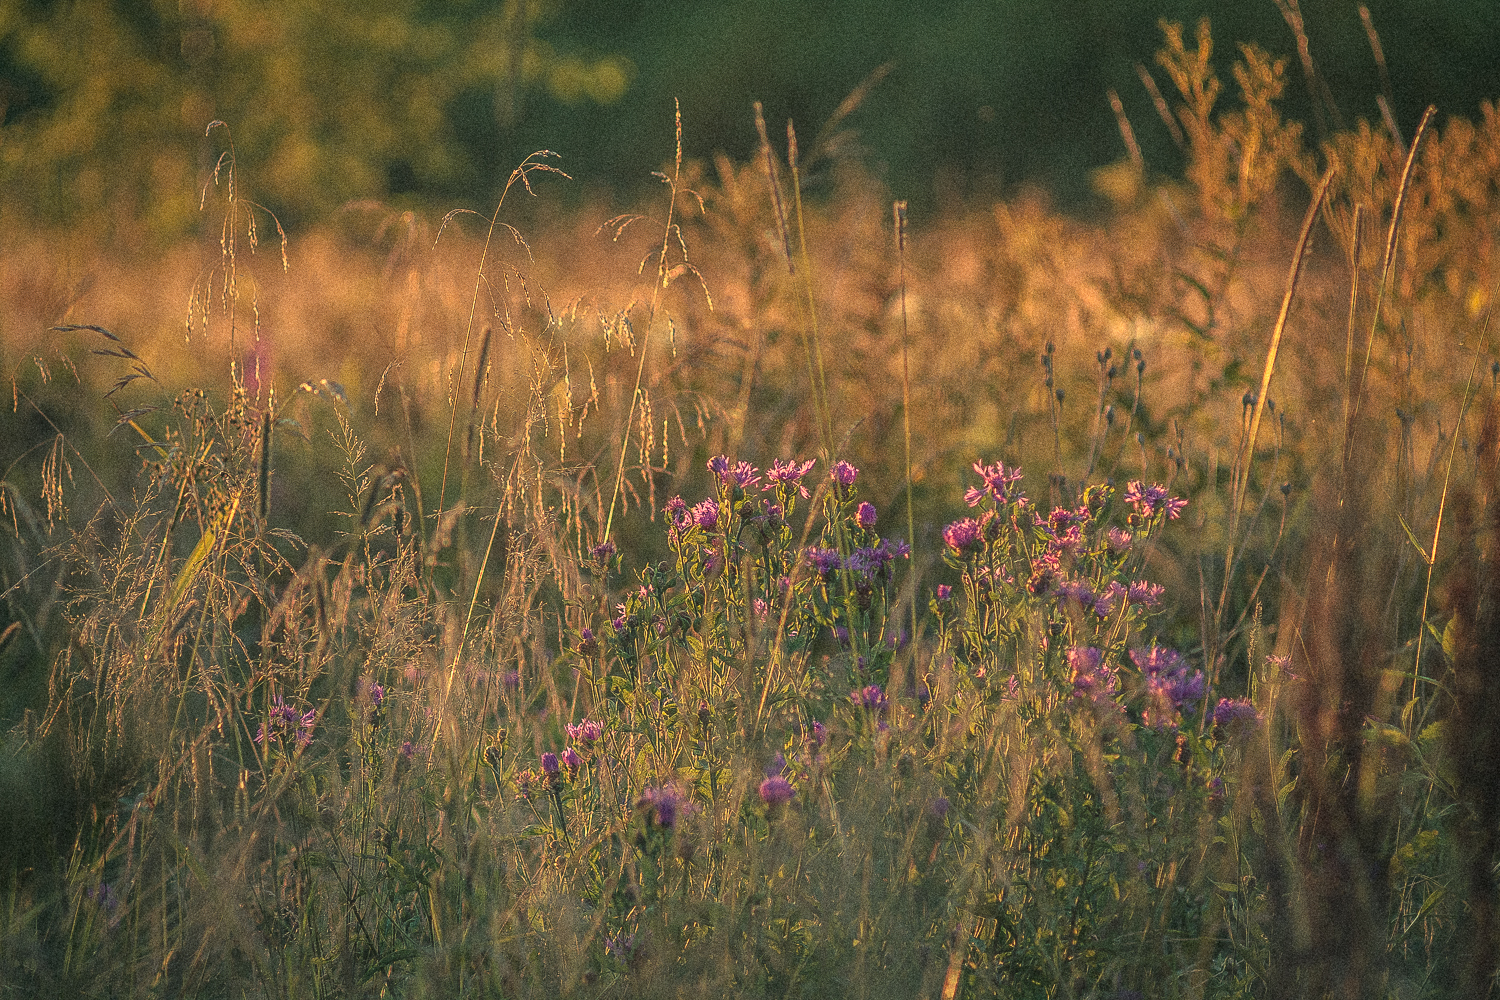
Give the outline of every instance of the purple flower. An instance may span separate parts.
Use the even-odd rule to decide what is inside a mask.
[[[587,719],[578,724],[568,723],[565,728],[569,739],[588,748],[592,747],[602,736],[604,727],[601,722]]]
[[[1003,462],[997,462],[992,465],[984,465],[976,461],[971,468],[984,482],[983,490],[972,487],[965,492],[965,501],[971,507],[977,506],[987,495],[999,503],[1006,503],[1014,498],[1010,488],[1023,477],[1018,467],[1007,470]]]
[[[872,684],[850,694],[850,701],[857,706],[875,712],[882,712],[888,707],[888,699],[880,685]]]
[[[783,753],[778,752],[772,759],[769,765],[765,768],[764,772],[767,776],[778,775],[784,775],[789,773],[789,767],[787,759]]]
[[[402,743],[397,752],[405,761],[411,761],[422,748],[408,740]]]
[[[1179,712],[1202,698],[1204,689],[1204,679],[1201,671],[1190,672],[1181,654],[1173,650],[1153,646],[1149,651],[1133,650],[1130,655],[1146,679],[1146,704],[1141,714],[1144,724],[1160,729],[1177,725]]]
[[[822,722],[815,720],[811,723],[810,732],[807,737],[807,742],[810,747],[815,750],[821,748],[827,740],[827,730]]]
[[[1260,722],[1260,714],[1248,699],[1233,699],[1221,698],[1213,711],[1213,724],[1227,730],[1238,727],[1251,728]]]
[[[769,604],[763,598],[755,598],[753,602],[753,614],[757,619],[764,620],[769,617],[771,609]]]
[[[563,765],[567,767],[571,779],[575,777],[583,763],[583,759],[572,746],[565,749],[560,758]]]
[[[856,523],[865,530],[874,529],[877,519],[877,510],[872,504],[862,501],[858,506],[855,516]]]
[[[778,774],[767,777],[762,781],[759,787],[759,794],[764,803],[772,807],[780,806],[790,801],[795,793],[793,786],[787,778]]]
[[[558,756],[554,753],[550,752],[544,752],[541,757],[541,766],[544,774],[549,778],[555,778],[558,774],[560,769]]]
[[[371,704],[373,709],[378,711],[382,706],[385,696],[385,690],[383,686],[375,682],[368,680],[364,682],[365,686],[365,692]]]
[[[716,500],[706,499],[689,510],[689,525],[694,523],[706,531],[712,531],[716,528],[719,517],[719,506]]]
[[[801,463],[791,460],[784,462],[776,459],[766,475],[767,482],[763,489],[770,490],[778,486],[796,486],[802,497],[807,498],[810,494],[801,481],[814,466],[815,462],[811,460]]]
[[[641,803],[651,810],[655,824],[669,829],[674,827],[680,814],[685,814],[691,809],[691,804],[681,790],[674,786],[649,787],[644,791]]]
[[[1113,614],[1121,601],[1127,597],[1128,591],[1117,581],[1111,581],[1105,591],[1098,595],[1095,600],[1094,607],[1096,614],[1106,618]]]
[[[972,518],[965,518],[948,525],[942,532],[943,539],[947,545],[960,555],[971,553],[981,548],[983,544],[982,530],[979,522]]]
[[[617,550],[615,543],[611,540],[607,539],[589,550],[589,555],[594,561],[602,563],[606,562],[616,554]]]
[[[688,525],[689,520],[687,503],[679,496],[675,496],[665,505],[664,512],[675,529],[684,530]]]
[[[1085,607],[1091,607],[1096,604],[1097,596],[1090,585],[1084,581],[1064,581],[1056,586],[1053,591],[1053,596],[1060,602],[1072,600]]]
[[[1138,580],[1131,582],[1126,593],[1126,600],[1128,604],[1150,607],[1160,606],[1164,588],[1160,585]]]
[[[586,656],[595,654],[598,649],[598,643],[591,629],[586,627],[581,630],[578,648],[579,653]]]
[[[1101,702],[1112,698],[1117,688],[1117,679],[1114,672],[1103,661],[1103,651],[1094,647],[1072,647],[1066,653],[1071,670],[1075,697]]]
[[[721,455],[713,458],[707,464],[708,469],[724,484],[747,490],[761,482],[759,471],[749,463],[742,461],[732,465],[726,456]]]
[[[838,486],[846,488],[853,485],[859,473],[858,469],[846,461],[841,460],[836,463],[831,471],[831,477]]]
[[[937,820],[945,819],[949,811],[951,804],[948,798],[942,795],[938,795],[928,803],[927,809],[928,815]]]
[[[953,589],[951,585],[941,584],[936,589],[936,599],[940,602],[946,602],[951,599]]]
[[[505,688],[513,690],[520,688],[521,679],[519,671],[515,670],[511,670],[505,672],[502,676],[502,684]]]
[[[633,951],[635,934],[622,932],[616,934],[606,935],[604,939],[604,948],[606,955],[622,961],[628,959]]]
[[[809,547],[804,553],[805,560],[821,576],[825,577],[842,566],[843,561],[837,550],[829,548]]]
[[[1132,533],[1116,527],[1111,527],[1106,533],[1106,541],[1110,551],[1118,554],[1129,550],[1132,542]]]
[[[1166,487],[1159,484],[1144,486],[1141,481],[1133,481],[1128,484],[1125,499],[1133,507],[1140,518],[1148,520],[1164,510],[1168,519],[1176,519],[1187,504],[1186,499],[1170,497]]]

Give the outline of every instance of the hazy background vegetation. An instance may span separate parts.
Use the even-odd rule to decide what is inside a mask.
[[[1151,168],[1174,174],[1183,163],[1136,72],[1160,44],[1159,18],[1190,24],[1212,15],[1221,70],[1248,40],[1290,58],[1287,114],[1317,132],[1379,116],[1374,98],[1387,91],[1397,122],[1408,134],[1429,102],[1447,113],[1474,116],[1480,98],[1500,91],[1500,6],[1481,0],[1372,1],[1369,10],[1386,50],[1389,80],[1382,81],[1355,3],[1314,0],[1302,8],[1307,38],[1328,90],[1314,103],[1299,71],[1295,37],[1277,3],[1217,4],[1163,0],[864,2],[860,0],[616,3],[605,0],[406,0],[355,6],[307,0],[270,4],[236,0],[50,3],[10,0],[0,14],[0,154],[7,212],[56,221],[89,218],[169,237],[197,224],[197,191],[220,148],[202,138],[210,120],[228,122],[255,197],[297,228],[352,200],[371,198],[440,207],[489,203],[515,163],[538,148],[557,150],[582,186],[634,190],[670,155],[673,97],[683,98],[687,155],[747,157],[754,145],[749,102],[762,99],[773,124],[792,116],[811,134],[860,83],[884,66],[889,72],[850,117],[867,161],[921,211],[967,194],[994,195],[1024,181],[1041,181],[1068,203],[1089,197],[1088,171],[1125,153],[1105,93],[1118,92]]]

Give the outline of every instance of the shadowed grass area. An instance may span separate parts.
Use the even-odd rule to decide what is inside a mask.
[[[5,721],[0,983],[16,995],[349,996],[751,995],[985,997],[1486,996],[1495,975],[1493,717],[1485,660],[1491,621],[1497,372],[1487,324],[1495,288],[1500,119],[1426,121],[1409,142],[1363,125],[1313,150],[1277,110],[1285,64],[1243,49],[1236,108],[1220,108],[1206,47],[1173,28],[1159,62],[1179,94],[1187,179],[1152,179],[1128,161],[1096,178],[1114,209],[1087,224],[1052,213],[1036,194],[909,226],[869,176],[839,160],[831,199],[804,201],[795,131],[765,127],[755,163],[671,161],[660,200],[635,214],[549,214],[550,157],[528,158],[493,212],[432,220],[358,204],[279,255],[251,249],[276,226],[224,165],[215,241],[157,261],[122,264],[85,243],[10,232],[0,275],[13,403],[3,439]]]

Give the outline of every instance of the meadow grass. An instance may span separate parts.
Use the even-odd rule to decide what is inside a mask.
[[[1500,231],[1500,113],[1424,124],[1410,139],[1363,125],[1312,149],[1276,109],[1285,65],[1250,47],[1235,68],[1241,106],[1220,109],[1206,28],[1190,43],[1170,25],[1159,64],[1176,90],[1187,179],[1149,177],[1137,156],[1098,176],[1111,207],[1090,223],[1056,215],[1036,193],[912,223],[831,141],[778,151],[763,120],[757,163],[669,164],[662,201],[631,214],[548,214],[549,156],[528,158],[480,226],[358,205],[278,261],[249,252],[272,221],[221,159],[213,240],[152,266],[100,268],[81,242],[12,242],[0,268],[13,396],[0,506],[7,519],[3,864],[0,875],[0,994],[58,996],[855,996],[978,997],[1487,996],[1496,974],[1497,765],[1494,584],[1499,403],[1488,328]]]

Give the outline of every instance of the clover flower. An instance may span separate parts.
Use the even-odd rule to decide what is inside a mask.
[[[607,539],[589,550],[590,557],[595,561],[601,563],[607,562],[611,558],[617,553],[617,547],[613,541]]]
[[[877,510],[872,504],[862,501],[858,506],[855,516],[856,523],[865,530],[874,529],[877,519]]]
[[[568,770],[570,780],[575,779],[583,763],[583,759],[573,747],[567,747],[563,752],[560,758],[561,762]]]
[[[580,640],[578,646],[578,652],[583,655],[587,656],[592,655],[598,651],[598,643],[594,634],[590,628],[584,627],[580,633]]]
[[[941,603],[951,600],[953,590],[952,586],[947,584],[940,584],[935,591],[936,600]]]
[[[1107,545],[1112,553],[1118,554],[1129,550],[1133,537],[1131,533],[1117,527],[1110,527],[1105,536]]]
[[[1137,580],[1130,583],[1126,593],[1126,600],[1128,604],[1150,607],[1156,607],[1160,605],[1164,590],[1163,586],[1145,581]]]

